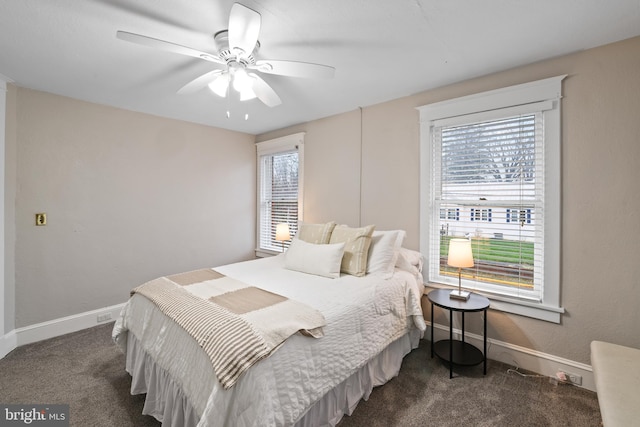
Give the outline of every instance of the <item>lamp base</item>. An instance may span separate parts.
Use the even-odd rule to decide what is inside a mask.
[[[457,290],[452,290],[450,294],[450,298],[452,299],[456,299],[465,301],[469,299],[470,295],[470,292]]]

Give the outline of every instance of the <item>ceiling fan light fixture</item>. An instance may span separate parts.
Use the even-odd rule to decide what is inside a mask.
[[[208,85],[211,90],[217,95],[224,98],[227,94],[229,83],[229,75],[225,73],[221,75]]]
[[[234,89],[240,93],[244,91],[251,90],[253,85],[253,79],[249,76],[244,68],[239,68],[234,71],[233,77],[233,85]]]
[[[244,88],[240,93],[240,101],[245,101],[253,99],[257,97],[255,93],[252,88]]]

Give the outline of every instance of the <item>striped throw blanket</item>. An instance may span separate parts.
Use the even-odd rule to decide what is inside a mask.
[[[140,294],[152,301],[165,314],[176,322],[195,339],[211,360],[214,372],[225,390],[231,388],[245,371],[260,360],[271,354],[289,337],[298,332],[317,339],[323,336],[322,328],[327,323],[320,312],[304,304],[241,282],[223,275],[210,268],[155,279],[132,290],[131,294]]]

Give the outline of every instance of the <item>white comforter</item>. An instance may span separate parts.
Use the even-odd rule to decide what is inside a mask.
[[[284,269],[282,256],[238,263],[216,268],[222,274],[309,305],[320,311],[327,321],[324,338],[316,339],[296,334],[270,357],[261,361],[244,374],[233,388],[224,391],[213,374],[210,362],[204,353],[190,337],[142,296],[134,295],[125,307],[114,328],[114,339],[126,349],[126,331],[130,330],[157,364],[168,372],[180,386],[195,410],[201,417],[198,426],[272,426],[293,425],[319,399],[328,391],[347,378],[388,345],[414,327],[424,331],[425,325],[420,304],[423,287],[421,279],[408,272],[396,270],[392,278],[386,280],[372,275],[359,278],[343,274],[340,279],[329,279]]]

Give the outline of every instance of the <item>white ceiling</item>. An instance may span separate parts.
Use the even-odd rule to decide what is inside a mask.
[[[232,0],[0,0],[0,73],[20,86],[120,108],[256,134],[386,101],[463,80],[640,35],[640,0],[277,0],[241,0],[242,4],[262,14],[261,46],[257,59],[281,59],[319,63],[336,67],[335,79],[329,80],[311,80],[270,75],[262,76],[279,94],[284,103],[272,109],[255,100],[229,105],[206,88],[194,94],[177,96],[176,91],[189,81],[213,69],[208,62],[119,40],[115,36],[117,30],[124,30],[215,53],[212,34],[227,27]],[[228,108],[232,117],[225,117]]]

